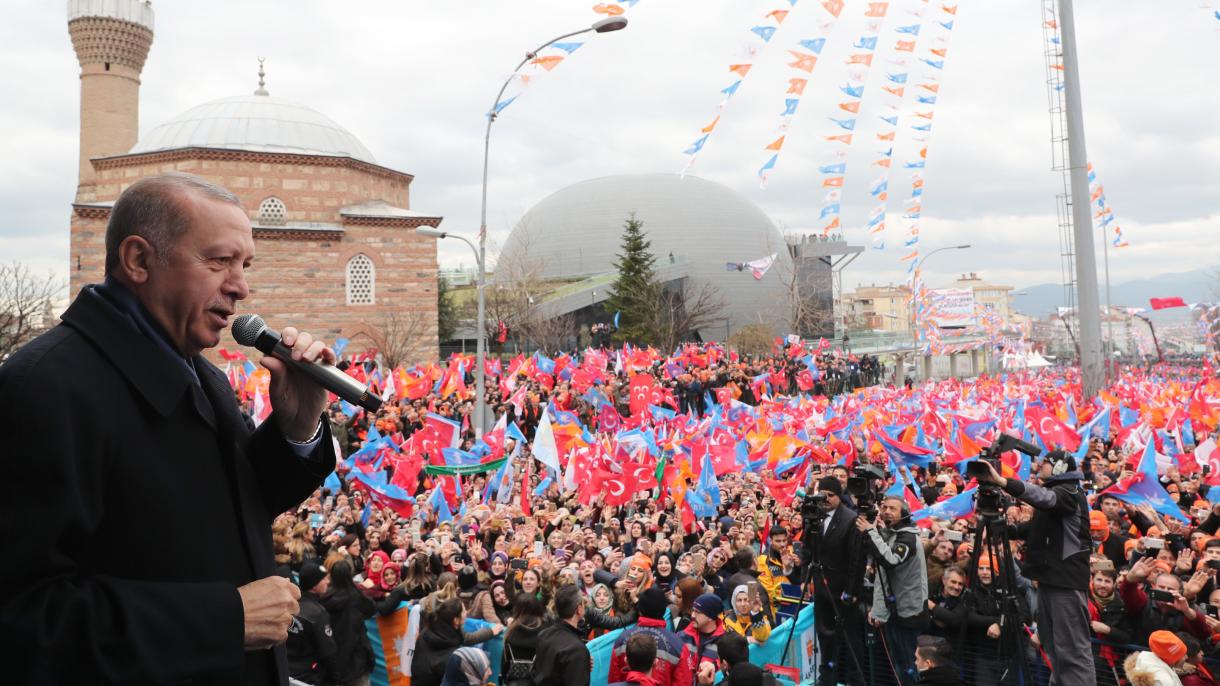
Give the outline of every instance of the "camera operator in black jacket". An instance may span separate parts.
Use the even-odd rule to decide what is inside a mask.
[[[1038,582],[1037,621],[1039,642],[1047,654],[1052,668],[1051,686],[1093,686],[1096,682],[1090,642],[1090,619],[1087,607],[1088,599],[1090,540],[1088,505],[1080,483],[1083,477],[1072,455],[1056,449],[1047,455],[1040,467],[1041,486],[1002,477],[991,464],[985,462],[989,474],[978,477],[979,482],[998,485],[1008,494],[1034,507],[1034,514],[1026,533],[1026,554],[1023,575]]]

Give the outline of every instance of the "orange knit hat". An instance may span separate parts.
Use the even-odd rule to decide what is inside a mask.
[[[1186,645],[1174,633],[1164,630],[1159,630],[1151,633],[1149,637],[1150,650],[1159,658],[1171,667],[1186,657]]]

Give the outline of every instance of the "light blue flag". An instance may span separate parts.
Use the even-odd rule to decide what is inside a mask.
[[[711,134],[705,134],[694,142],[689,148],[684,151],[684,154],[696,154],[703,148],[710,135]]]
[[[850,131],[854,131],[856,124],[856,119],[854,118],[841,120],[833,118],[829,119],[843,129]]]
[[[856,49],[875,50],[878,39],[876,36],[871,36],[867,37],[862,37],[852,46]]]
[[[739,79],[729,86],[725,88],[720,91],[725,95],[730,97],[734,95],[738,89],[742,81]]]
[[[583,42],[568,42],[566,43],[553,43],[552,46],[556,48],[564,51],[569,54],[573,53],[583,45]]]
[[[836,164],[823,166],[819,167],[820,173],[826,174],[837,175],[844,174],[846,170],[846,163],[838,163]]]
[[[781,114],[781,116],[787,116],[795,114],[798,106],[800,102],[800,98],[789,98],[785,100],[785,109]]]
[[[937,22],[947,30],[952,30],[954,26],[954,22],[955,21],[951,20],[947,22]]]
[[[864,89],[864,85],[862,84],[858,86],[845,85],[840,87],[840,90],[844,93],[852,97],[858,98],[862,97]]]
[[[936,104],[937,100],[937,96],[917,96],[918,103],[929,104]]]
[[[943,69],[944,64],[944,60],[932,60],[925,58],[921,58],[921,60],[930,66],[938,70]]]
[[[839,214],[841,211],[841,207],[839,203],[833,203],[823,207],[819,217],[823,219],[834,214]]]
[[[919,160],[921,161],[910,163],[905,163],[904,166],[906,168],[926,168],[926,160]]]
[[[898,33],[901,33],[919,36],[921,26],[917,24],[915,25],[895,27],[895,31]]]
[[[887,74],[888,80],[894,83],[901,84],[907,83],[908,77],[908,73],[902,73],[898,74]]]
[[[487,115],[489,118],[499,114],[502,110],[511,104],[518,96],[514,96],[511,98],[498,102],[494,107]]]
[[[335,340],[331,347],[337,358],[342,355],[343,352],[350,342],[348,338],[340,338]]]
[[[759,169],[758,174],[760,177],[765,175],[768,171],[774,168],[777,162],[778,154],[773,154],[769,160]]]
[[[883,116],[878,117],[892,126],[896,126],[898,121],[898,117],[896,116],[889,117]]]
[[[826,38],[819,38],[815,39],[807,39],[799,41],[799,45],[816,54],[820,54],[826,42]]]
[[[756,26],[751,29],[751,31],[759,36],[765,42],[769,42],[773,36],[776,30],[776,27],[768,26]]]

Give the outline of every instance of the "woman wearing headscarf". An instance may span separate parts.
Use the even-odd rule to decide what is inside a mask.
[[[653,575],[654,583],[666,594],[670,593],[676,583],[682,576],[675,566],[675,556],[669,552],[660,552],[655,558]]]
[[[493,581],[490,588],[490,592],[494,610],[498,618],[500,624],[507,625],[513,614],[513,610],[512,597],[509,593],[507,584],[503,581]]]
[[[492,673],[487,653],[477,647],[463,647],[457,649],[449,658],[444,675],[441,686],[483,686],[489,682]]]
[[[385,568],[390,562],[389,555],[380,550],[376,550],[371,553],[365,561],[365,577],[361,585],[365,589],[366,593],[372,591],[377,593],[381,586],[381,575]],[[384,593],[378,593],[378,595],[384,595]]]
[[[731,605],[729,611],[725,613],[723,621],[726,630],[732,631],[746,638],[750,644],[759,644],[765,642],[771,634],[771,627],[757,594],[762,592],[759,588],[752,597],[749,586],[743,584],[735,587],[731,595]]]

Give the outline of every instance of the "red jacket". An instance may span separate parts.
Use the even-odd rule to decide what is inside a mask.
[[[627,664],[625,652],[627,639],[636,633],[643,632],[653,636],[657,646],[657,657],[650,675],[656,686],[692,686],[693,674],[686,666],[682,659],[685,648],[684,640],[668,629],[667,624],[664,619],[653,619],[641,616],[635,626],[628,628],[617,638],[613,647],[608,679],[610,683],[628,681],[629,668]]]
[[[632,670],[627,672],[623,680],[619,681],[610,680],[609,686],[658,686],[658,682],[650,675]]]
[[[699,632],[694,622],[690,623],[683,631],[680,636],[685,646],[681,659],[682,667],[693,675],[698,673],[699,666],[705,662],[713,665],[714,669],[719,669],[718,649],[716,644],[719,639],[726,631],[722,621],[718,619],[716,628],[709,636],[705,637]]]
[[[1217,686],[1218,682],[1208,669],[1203,665],[1198,665],[1194,673],[1178,675],[1183,686]]]

